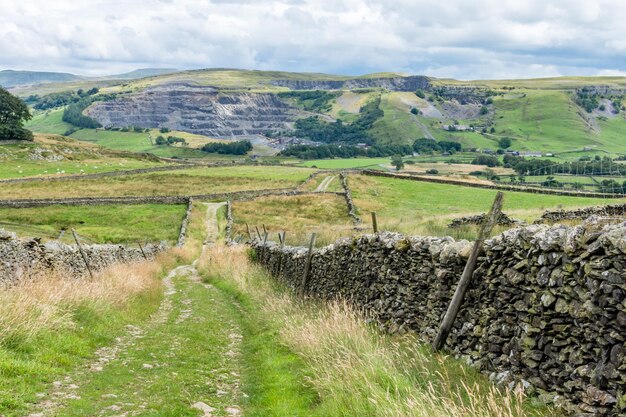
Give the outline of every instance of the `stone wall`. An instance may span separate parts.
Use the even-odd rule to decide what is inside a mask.
[[[535,223],[556,222],[564,220],[577,220],[586,219],[592,216],[619,217],[626,216],[626,204],[614,204],[616,205],[595,206],[578,209],[568,210],[561,210],[545,211],[541,218],[535,221]]]
[[[342,171],[339,175],[344,192],[343,194],[348,208],[348,215],[352,220],[355,226],[358,226],[362,221],[360,217],[356,213],[356,207],[352,198],[351,191],[348,184],[347,175]]]
[[[465,186],[466,187],[492,189],[530,193],[553,195],[562,195],[575,197],[598,198],[614,199],[623,198],[623,194],[616,194],[582,191],[578,190],[558,189],[552,189],[544,187],[537,187],[517,185],[507,185],[500,183],[487,184],[481,183],[473,183],[473,182],[423,176],[417,173],[406,172],[400,173],[395,173],[372,170],[362,170],[361,173],[365,175],[393,178],[435,183]]]
[[[187,230],[188,225],[191,214],[193,207],[193,198],[188,198],[188,204],[186,212],[182,222],[176,247],[180,247],[184,246],[186,240]]]
[[[448,226],[450,228],[458,228],[464,225],[481,225],[485,223],[486,219],[486,213],[481,213],[481,214],[462,217],[458,218],[454,218]],[[500,213],[496,224],[502,226],[509,226],[518,225],[522,223],[522,221],[510,217],[504,213]]]
[[[20,279],[29,277],[45,271],[55,271],[67,273],[71,276],[86,275],[88,271],[77,247],[55,242],[42,243],[37,239],[17,239],[14,234],[0,231],[0,285],[6,285]],[[94,272],[100,270],[117,263],[127,263],[145,260],[140,249],[121,245],[82,245],[90,266]],[[157,253],[166,249],[164,245],[147,244],[142,248],[148,259],[154,258]]]
[[[148,196],[108,197],[89,197],[67,198],[29,199],[0,200],[0,207],[19,208],[47,206],[50,205],[104,205],[127,204],[186,204],[190,198],[209,200],[248,200],[264,196],[277,195],[286,195],[284,196],[309,194],[309,192],[296,190],[298,188],[278,188],[276,189],[269,189],[253,190],[184,196],[180,195]]]
[[[445,347],[503,384],[520,384],[546,401],[551,401],[584,415],[625,415],[626,404],[626,223],[603,226],[595,220],[576,227],[533,225],[510,230],[485,242],[470,289]],[[427,343],[432,341],[469,255],[470,243],[446,237],[405,237],[397,234],[381,233],[342,240],[314,252],[306,292],[310,296],[326,299],[342,298],[350,301],[390,332],[416,331]],[[271,241],[264,245],[254,241],[258,261],[274,275],[293,288],[301,282],[306,256],[306,248],[287,247],[282,248]]]

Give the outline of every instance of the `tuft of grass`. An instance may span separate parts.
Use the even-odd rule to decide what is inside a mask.
[[[383,334],[368,324],[361,313],[345,302],[322,303],[317,301],[299,299],[276,281],[257,265],[252,264],[245,248],[216,246],[206,251],[198,265],[210,282],[228,291],[248,309],[255,311],[254,319],[265,324],[266,331],[276,339],[270,338],[265,345],[270,346],[276,341],[287,348],[286,354],[295,354],[298,359],[293,366],[282,370],[287,373],[305,375],[307,384],[299,389],[315,390],[317,401],[308,403],[308,416],[433,416],[437,417],[466,416],[497,416],[510,417],[559,415],[558,411],[536,404],[521,393],[497,389],[483,375],[448,356],[434,353],[412,335],[392,336]],[[249,406],[253,411],[251,415],[302,415],[299,409],[287,414],[275,411],[281,405],[272,401],[255,403],[258,397],[252,395]],[[276,380],[256,379],[247,380],[253,393],[264,393],[271,397],[277,395],[275,383],[280,377],[270,374]],[[295,391],[287,389],[280,393],[284,402],[294,401]],[[268,359],[261,350],[261,362]],[[251,353],[258,355],[259,351],[252,348]]]

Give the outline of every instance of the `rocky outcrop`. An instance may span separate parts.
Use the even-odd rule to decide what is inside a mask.
[[[422,76],[398,76],[396,77],[359,78],[344,80],[274,80],[269,82],[273,85],[288,88],[294,90],[348,90],[366,88],[380,88],[392,91],[415,91],[418,89],[425,89],[430,87],[430,81],[428,77]]]
[[[518,384],[539,394],[542,399],[552,401],[584,415],[624,416],[626,409],[626,223],[604,226],[593,220],[577,227],[536,225],[513,229],[485,242],[470,289],[447,342],[448,348],[502,384]],[[390,332],[411,331],[418,333],[426,342],[432,341],[469,255],[470,243],[446,237],[407,237],[397,234],[382,233],[341,240],[332,245],[314,251],[305,294],[324,299],[347,299]],[[287,285],[297,288],[301,282],[308,249],[255,241],[258,261]]]
[[[42,272],[55,271],[76,276],[87,274],[87,268],[77,247],[55,242],[42,243],[37,239],[17,239],[14,234],[0,231],[0,285],[8,285],[17,280],[34,276]],[[124,263],[135,262],[144,260],[144,252],[148,259],[152,259],[160,252],[167,248],[163,245],[150,244],[143,246],[143,254],[140,248],[132,248],[127,246],[110,244],[108,245],[83,245],[82,247],[92,271],[97,271],[117,263]]]
[[[483,225],[486,221],[486,214],[482,213],[477,215],[468,216],[452,219],[451,223],[447,226],[450,228],[458,228],[464,225]],[[496,224],[502,226],[511,226],[523,223],[518,219],[514,219],[510,217],[504,213],[500,213],[497,220]]]
[[[274,94],[266,93],[233,92],[223,93],[212,87],[193,86],[182,84],[171,84],[150,88],[112,101],[96,102],[84,112],[106,127],[136,126],[146,128],[166,128],[209,136],[222,137],[263,134],[270,130],[287,129],[296,118],[298,112],[280,99]]]

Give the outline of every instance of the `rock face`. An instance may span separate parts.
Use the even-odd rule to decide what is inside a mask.
[[[216,137],[224,137],[263,134],[269,130],[285,129],[290,127],[298,113],[274,94],[238,92],[222,93],[211,87],[170,84],[153,88],[108,102],[96,102],[84,112],[105,126],[117,127],[132,126],[147,128],[165,128]]]
[[[0,231],[0,285],[10,284],[16,280],[29,277],[45,271],[55,271],[64,272],[74,276],[79,276],[87,273],[86,267],[77,247],[55,242],[51,242],[43,244],[37,239],[17,239],[14,234]],[[124,263],[140,261],[144,259],[140,249],[119,245],[82,245],[90,266],[95,272],[116,263]],[[167,247],[161,245],[148,244],[143,247],[144,252],[148,258],[152,258]]]
[[[371,88],[382,88],[391,91],[415,91],[418,89],[426,89],[430,87],[430,81],[428,77],[422,76],[408,76],[406,77],[391,77],[369,78],[360,78],[345,80],[331,80],[325,81],[303,80],[274,80],[270,82],[272,85],[290,88],[293,90],[331,90],[348,89]]]
[[[605,226],[591,222],[576,227],[535,225],[509,230],[486,242],[465,301],[446,346],[504,385],[519,383],[537,391],[543,398],[557,402],[574,411],[598,415],[625,415],[626,406],[626,223]],[[323,299],[344,298],[355,304],[389,332],[414,331],[426,341],[432,341],[464,267],[470,242],[437,237],[406,237],[396,234],[382,233],[343,240],[314,252],[306,293]],[[255,242],[257,258],[273,274],[293,288],[301,282],[307,249]]]

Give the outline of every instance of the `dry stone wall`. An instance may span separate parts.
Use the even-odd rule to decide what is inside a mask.
[[[458,228],[464,225],[480,225],[486,222],[486,213],[482,213],[477,215],[468,216],[452,219],[451,223],[447,226],[450,228]],[[500,213],[496,224],[503,226],[511,226],[518,225],[522,223],[520,220],[512,218],[504,213]]]
[[[592,220],[577,227],[534,225],[509,230],[485,242],[470,289],[447,343],[449,349],[502,384],[518,384],[540,395],[543,400],[554,402],[582,415],[624,416],[626,408],[626,223],[607,225]],[[324,299],[346,298],[390,332],[415,331],[427,342],[432,341],[469,255],[470,243],[446,237],[407,237],[397,234],[382,233],[341,240],[334,244],[314,251],[305,294]],[[256,241],[254,245],[258,260],[274,275],[295,289],[301,281],[307,252],[305,248],[287,247]]]
[[[575,220],[586,219],[592,216],[616,217],[621,217],[626,216],[626,204],[614,204],[616,205],[596,206],[570,210],[559,210],[547,211],[534,223],[555,222],[566,220]]]
[[[42,272],[51,271],[63,272],[71,276],[78,276],[87,274],[87,269],[77,247],[55,242],[42,243],[37,239],[17,239],[14,234],[0,231],[0,285],[6,285],[21,279],[30,277]],[[82,245],[83,249],[87,257],[90,267],[94,271],[100,270],[117,263],[126,263],[145,260],[140,249],[119,245]],[[156,254],[166,249],[165,245],[148,244],[142,248],[148,260],[154,258]]]
[[[348,183],[347,176],[343,171],[339,175],[344,193],[343,193],[348,209],[348,215],[352,220],[355,226],[358,226],[362,221],[360,217],[356,213],[356,207],[353,200],[350,187]]]

